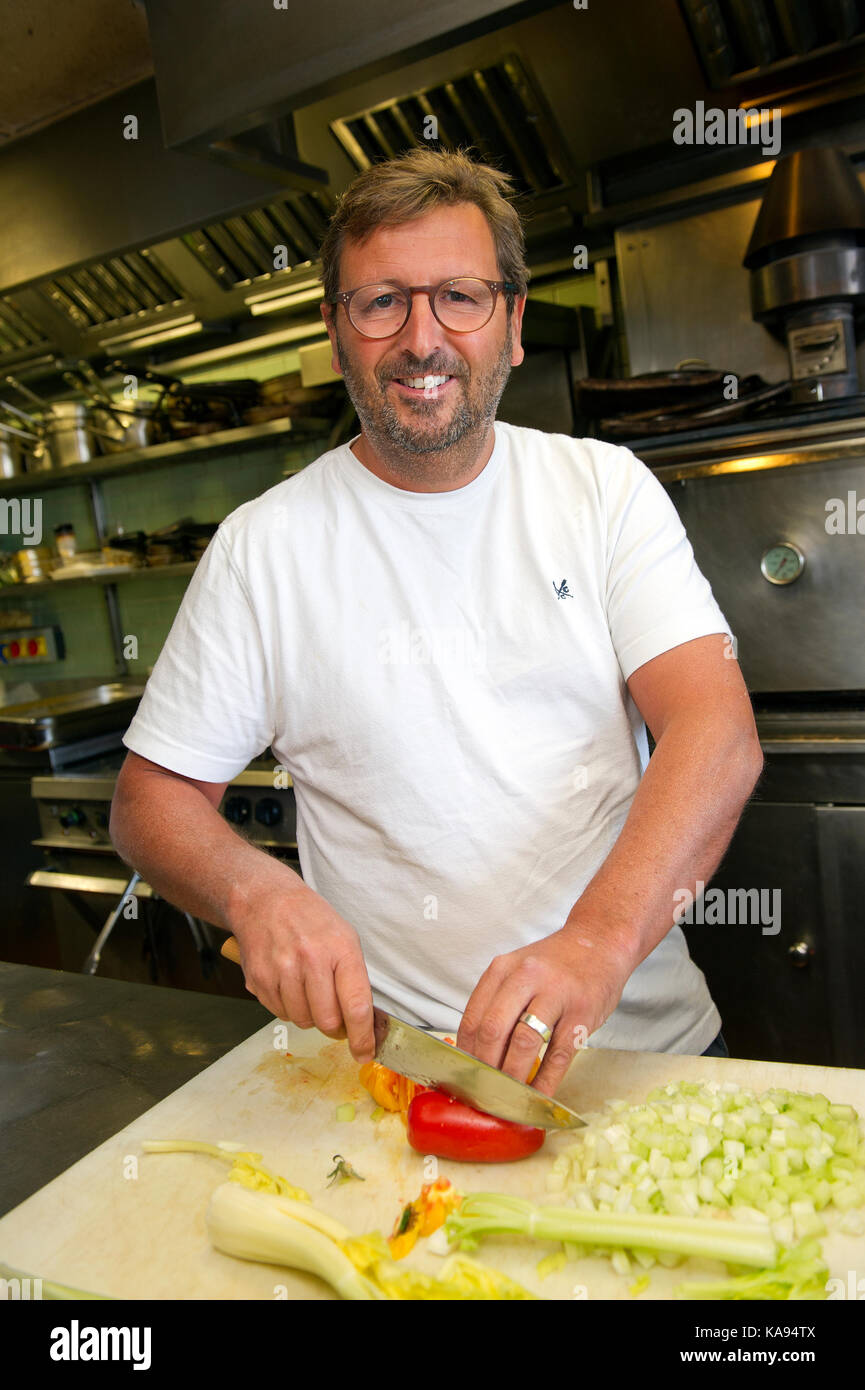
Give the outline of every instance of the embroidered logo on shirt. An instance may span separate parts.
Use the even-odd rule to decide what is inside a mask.
[[[566,579],[562,579],[561,585],[556,585],[554,580],[553,582],[553,586],[556,592],[557,598],[561,599],[569,597],[573,598],[575,596],[569,591]]]

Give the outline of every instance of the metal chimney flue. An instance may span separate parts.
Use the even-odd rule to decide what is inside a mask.
[[[860,388],[856,360],[857,320],[865,306],[865,193],[848,156],[839,149],[813,147],[777,160],[742,264],[751,271],[751,304],[754,318],[786,341],[790,358],[793,402],[812,402],[858,394]]]

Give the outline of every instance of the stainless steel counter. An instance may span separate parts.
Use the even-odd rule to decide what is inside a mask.
[[[0,962],[0,1215],[14,1207],[84,1155],[266,1024],[272,1016],[253,999],[248,1001]]]

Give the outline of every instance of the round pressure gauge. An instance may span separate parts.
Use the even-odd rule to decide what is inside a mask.
[[[765,579],[774,585],[787,585],[799,578],[805,566],[805,555],[790,541],[781,541],[768,548],[762,556],[760,568]]]

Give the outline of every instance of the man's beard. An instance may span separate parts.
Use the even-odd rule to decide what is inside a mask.
[[[508,320],[505,342],[499,356],[484,373],[473,372],[468,381],[464,364],[433,361],[423,364],[402,364],[397,360],[383,369],[386,375],[378,375],[371,381],[357,370],[337,328],[335,332],[337,356],[350,400],[354,406],[363,432],[384,462],[413,477],[429,476],[421,461],[436,455],[448,455],[454,466],[447,475],[457,475],[473,463],[473,451],[486,436],[511,372],[512,328]],[[404,418],[388,394],[393,377],[420,377],[431,375],[454,375],[457,379],[455,405],[420,397],[411,407],[411,418]]]

